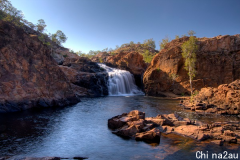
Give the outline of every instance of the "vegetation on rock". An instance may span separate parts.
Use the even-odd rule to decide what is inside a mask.
[[[184,42],[181,47],[182,49],[182,55],[185,60],[185,68],[188,72],[190,84],[191,92],[191,97],[193,93],[192,85],[192,81],[195,76],[196,72],[195,66],[196,60],[196,52],[198,49],[197,43],[196,45],[197,39],[192,35],[196,32],[192,31],[189,31],[189,33],[190,37],[188,41]]]

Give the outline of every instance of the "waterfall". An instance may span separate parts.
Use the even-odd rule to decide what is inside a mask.
[[[109,96],[119,96],[138,95],[144,95],[144,93],[136,86],[135,81],[133,75],[129,72],[125,70],[122,70],[109,67],[104,64],[100,64],[100,62],[98,65],[103,68],[107,71],[109,77],[108,80],[108,90]]]

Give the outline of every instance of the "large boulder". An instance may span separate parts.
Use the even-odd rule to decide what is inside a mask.
[[[0,112],[10,112],[23,110],[34,107],[64,106],[74,104],[80,101],[72,88],[71,84],[65,75],[51,56],[51,51],[48,47],[38,40],[37,36],[28,35],[24,30],[8,22],[0,21],[0,60],[1,64],[0,71]]]
[[[197,44],[200,47],[196,53],[197,60],[196,63],[196,67],[197,73],[193,80],[193,90],[199,90],[204,87],[216,87],[221,84],[226,84],[240,78],[240,38],[239,34],[232,36],[219,36],[212,38],[197,38],[198,41]],[[145,72],[143,78],[143,82],[145,87],[145,91],[147,95],[152,96],[164,96],[164,93],[169,92],[176,94],[189,94],[190,92],[189,77],[187,72],[184,68],[184,60],[181,54],[182,53],[181,46],[183,43],[189,39],[189,37],[185,37],[173,40],[164,47],[153,59],[150,65]],[[174,81],[171,77],[174,75],[179,75]]]
[[[154,124],[150,122],[145,120],[145,113],[137,110],[134,110],[128,113],[124,113],[121,115],[116,116],[108,120],[108,126],[109,128],[115,130],[111,133],[113,133],[119,136],[127,138],[134,138],[137,140],[141,140],[147,142],[154,142],[159,143],[160,141],[160,132],[158,129],[154,128]]]

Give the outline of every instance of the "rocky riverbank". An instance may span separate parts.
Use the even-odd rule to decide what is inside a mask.
[[[231,143],[240,144],[240,122],[237,121],[233,122],[216,122],[209,124],[203,123],[199,121],[191,120],[188,118],[183,118],[175,114],[165,114],[159,115],[155,117],[145,117],[145,113],[137,110],[130,111],[131,112],[116,116],[108,120],[108,127],[113,130],[112,133],[122,137],[131,138],[137,140],[141,140],[150,143],[154,142],[159,144],[160,142],[161,133],[166,134],[176,134],[189,137],[195,139],[199,141],[203,141],[208,140],[215,144],[219,145],[223,145],[225,143]]]
[[[107,95],[108,93],[107,83],[108,77],[107,73],[94,62],[86,58],[77,56],[77,54],[71,53],[66,49],[56,44],[52,46],[52,48],[40,41],[36,32],[30,32],[31,28],[27,31],[9,22],[4,21],[0,21],[0,60],[1,64],[0,71],[0,113],[13,112],[34,108],[53,107],[59,107],[72,105],[77,103],[80,101],[80,97],[94,97]]]
[[[240,113],[240,81],[239,79],[229,84],[224,84],[220,85],[216,88],[211,87],[203,88],[201,90],[193,99],[191,103],[190,100],[187,100],[181,101],[180,105],[185,109],[188,109],[195,112],[199,114],[213,114],[234,115],[239,115]]]

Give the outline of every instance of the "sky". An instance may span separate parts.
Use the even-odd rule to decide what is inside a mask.
[[[39,19],[44,19],[47,26],[47,32],[54,33],[58,30],[63,31],[69,39],[62,46],[72,49],[76,52],[80,50],[86,54],[91,50],[102,50],[107,47],[115,49],[116,45],[120,46],[125,43],[129,43],[130,41],[143,43],[144,40],[152,38],[156,43],[156,49],[159,49],[159,42],[167,36],[172,39],[177,35],[181,36],[192,30],[196,32],[195,36],[200,37],[212,37],[220,35],[231,35],[240,34],[240,0],[10,0],[14,7],[23,12],[26,20],[36,24]]]

